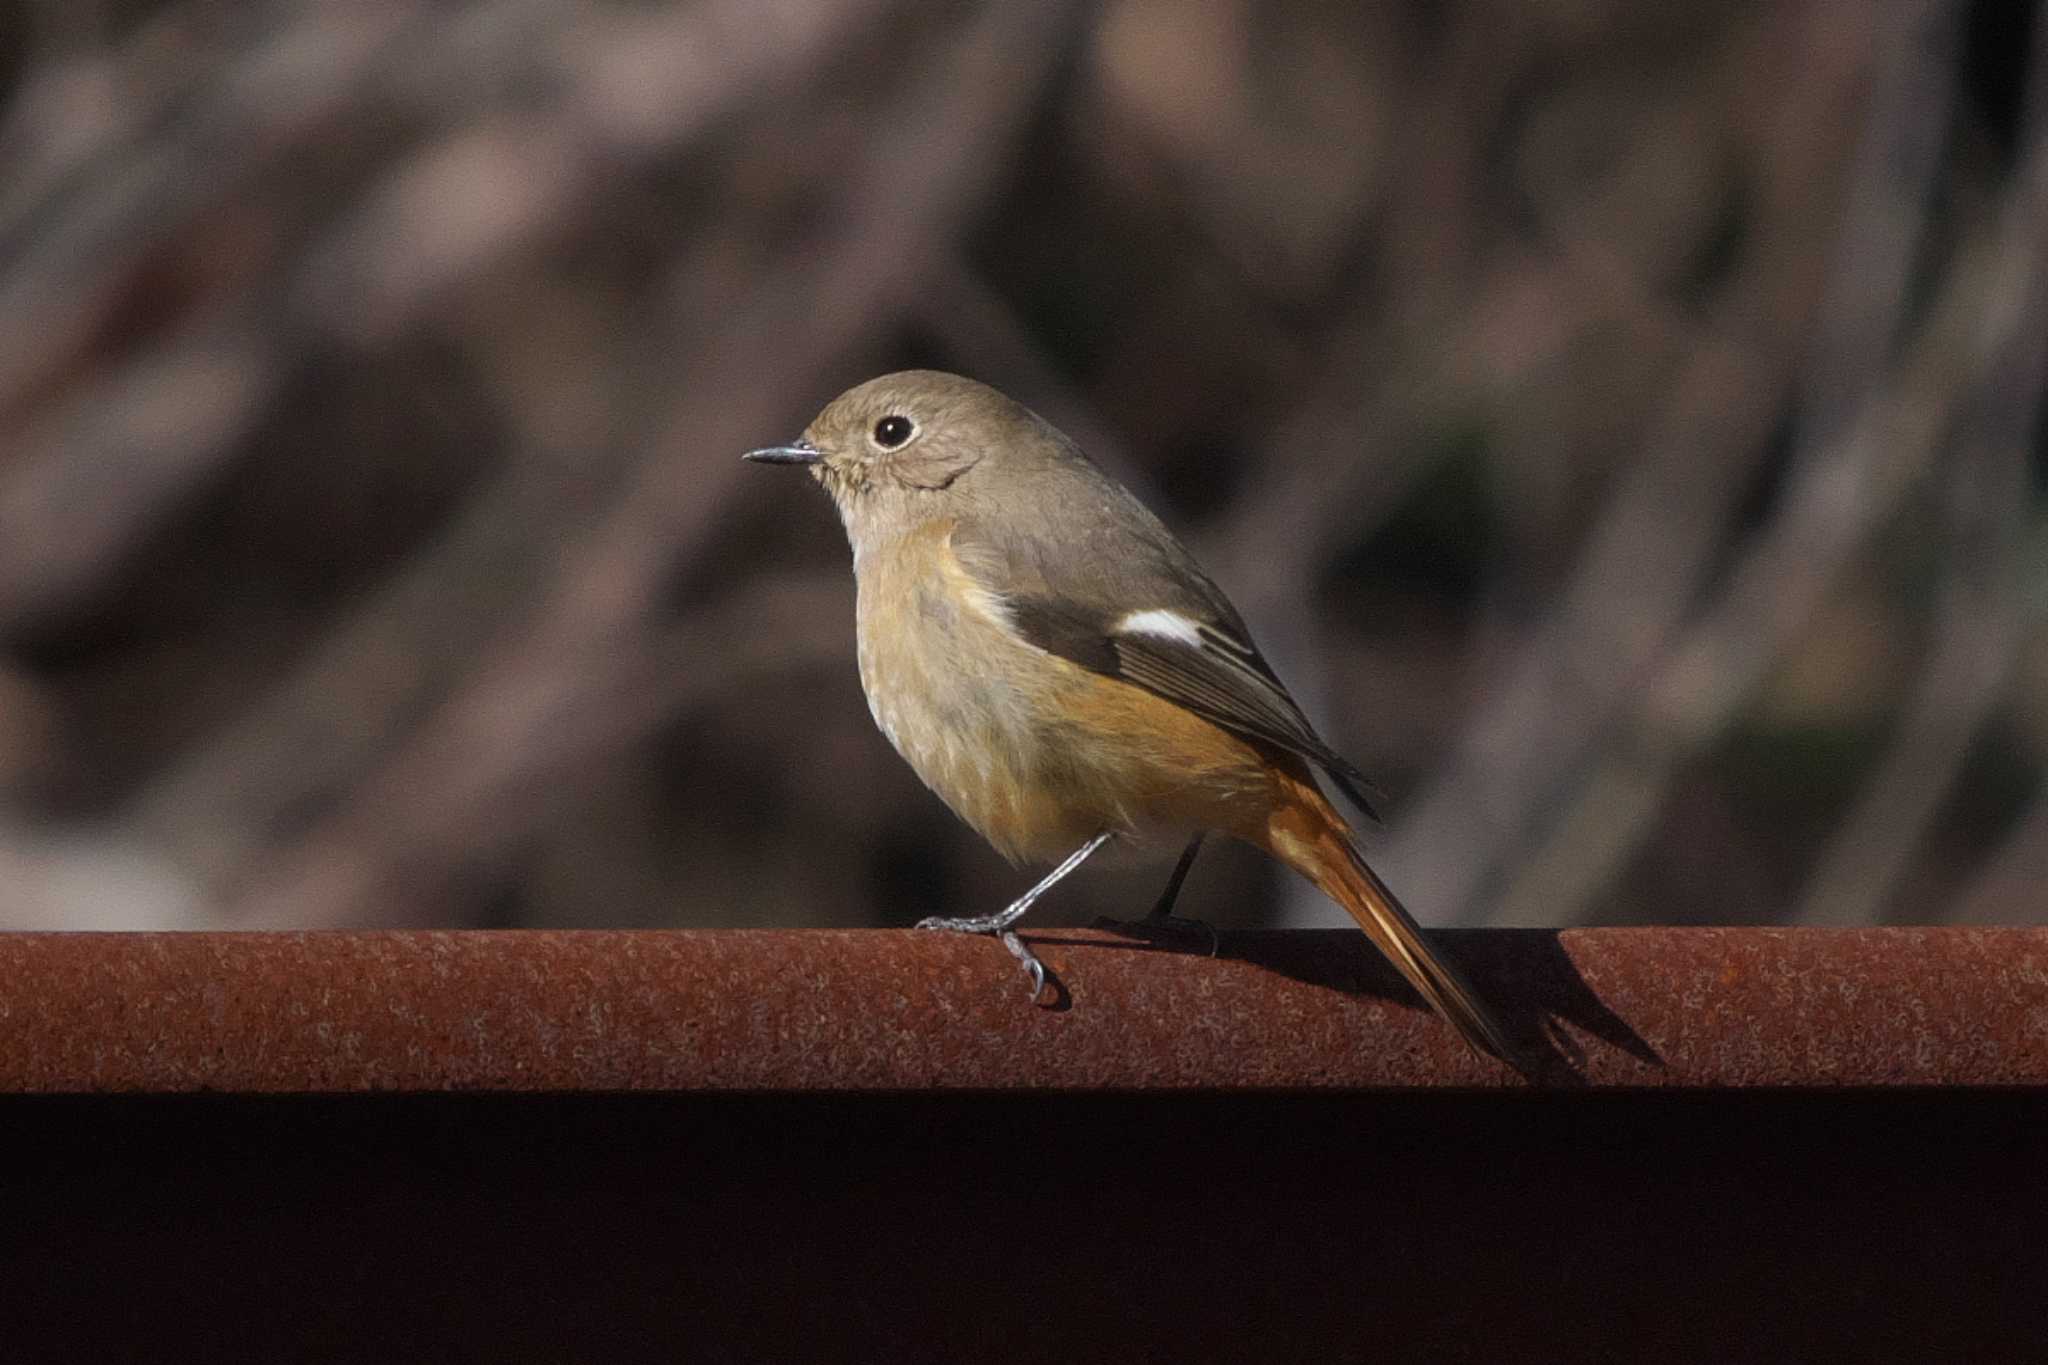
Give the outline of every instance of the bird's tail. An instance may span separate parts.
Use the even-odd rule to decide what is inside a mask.
[[[1405,908],[1365,861],[1346,822],[1307,775],[1284,777],[1281,796],[1259,841],[1274,855],[1294,868],[1345,909],[1414,988],[1435,1010],[1453,1025],[1476,1052],[1490,1054],[1526,1075],[1526,1064],[1496,1017],[1457,969],[1432,949]]]

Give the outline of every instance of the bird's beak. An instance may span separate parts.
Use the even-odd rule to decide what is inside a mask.
[[[821,457],[821,453],[807,440],[800,439],[788,445],[757,449],[744,454],[743,459],[757,463],[789,465],[814,465]]]

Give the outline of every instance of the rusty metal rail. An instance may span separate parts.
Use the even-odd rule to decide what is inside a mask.
[[[989,941],[902,931],[328,933],[220,935],[29,934],[0,937],[0,1093],[588,1091],[1242,1090],[1519,1086],[1506,1070],[1473,1057],[1413,999],[1358,935],[1346,931],[1227,935],[1216,959],[1101,932],[1048,930],[1033,937],[1055,979],[1045,1002],[1029,1005],[1009,958]],[[1626,929],[1450,932],[1443,941],[1540,1056],[1553,1083],[1607,1087],[2048,1085],[2048,928],[1816,930]]]

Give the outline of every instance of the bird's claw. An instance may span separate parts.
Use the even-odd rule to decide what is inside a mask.
[[[1030,982],[1029,1000],[1036,1002],[1043,992],[1046,978],[1046,970],[1041,962],[1014,932],[1004,931],[998,936],[1003,945],[1021,964]]]

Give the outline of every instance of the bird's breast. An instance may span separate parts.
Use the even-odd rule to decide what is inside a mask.
[[[1063,765],[1049,731],[1056,723],[1064,679],[1051,661],[1008,628],[1001,602],[964,571],[941,531],[916,534],[882,552],[864,554],[858,572],[858,654],[861,679],[874,719],[890,742],[934,792],[1005,855],[1015,859],[1060,856],[1095,832],[1061,780]]]

